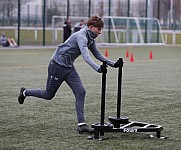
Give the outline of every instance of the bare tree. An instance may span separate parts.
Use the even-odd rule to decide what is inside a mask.
[[[77,3],[77,11],[78,9],[77,15],[80,16],[87,16],[87,11],[88,13],[86,5],[87,3],[86,4],[84,0],[79,0]]]
[[[8,20],[13,16],[14,10],[18,8],[18,4],[17,1],[13,0],[0,0],[1,7],[0,12],[0,14],[3,14],[3,17],[7,19]],[[33,1],[31,0],[21,0],[21,5],[22,5],[30,1]]]
[[[176,20],[180,20],[181,16],[181,0],[174,0],[174,7],[173,5],[174,9],[175,15]]]
[[[52,20],[52,16],[56,15],[61,16],[61,14],[60,7],[58,7],[58,3],[54,1],[55,2],[51,2],[53,3],[49,6],[51,7],[47,9],[47,23],[53,23],[51,22]]]
[[[1,7],[2,5],[4,8],[5,9],[9,12],[14,11],[12,10],[16,8],[17,10],[18,7],[18,2],[14,0],[0,0]],[[27,2],[34,1],[32,0],[21,0],[21,5],[26,4]],[[4,12],[3,11],[3,9],[0,9],[0,13]]]
[[[169,20],[169,25],[171,28],[172,24],[174,24],[181,19],[180,16],[181,18],[181,10],[180,5],[181,7],[181,1],[179,0],[173,0],[173,6],[171,9],[171,0],[161,0],[161,3],[164,5],[161,7],[160,14],[160,19],[163,19],[166,24]]]
[[[101,18],[104,14],[104,5],[103,0],[101,0],[100,5],[99,15]]]
[[[118,0],[117,5],[117,10],[116,14],[119,16],[123,15],[122,14],[121,9],[121,4],[120,0]]]

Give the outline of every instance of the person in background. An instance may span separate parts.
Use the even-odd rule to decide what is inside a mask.
[[[79,22],[74,25],[74,33],[78,31],[85,26],[85,23],[83,19],[81,19],[80,22]]]
[[[12,47],[16,47],[17,45],[14,39],[12,38],[7,38],[4,31],[3,33],[2,31],[1,39],[0,37],[1,43],[4,47],[8,47],[11,46]]]
[[[71,27],[71,20],[70,19],[66,19],[65,23],[64,21],[63,30],[63,42],[65,42],[70,36],[72,32]]]

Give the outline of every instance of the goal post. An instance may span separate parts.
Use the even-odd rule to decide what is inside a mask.
[[[103,44],[110,44],[108,45],[115,44],[125,44],[144,45],[163,45],[165,44],[159,20],[155,18],[150,18],[132,17],[128,17],[110,16],[103,16],[103,18],[105,25],[102,34],[99,39],[99,43],[100,42]]]
[[[110,45],[165,45],[164,37],[161,28],[159,20],[155,18],[134,17],[129,17],[109,16],[103,16],[104,24],[105,22],[104,28],[102,34],[95,40],[99,43],[105,45],[103,44]],[[54,44],[58,41],[59,41],[58,37],[58,33],[63,33],[63,25],[67,17],[65,16],[53,16],[52,19],[52,44]],[[73,16],[69,16],[70,19],[72,23],[72,27],[73,29],[75,23],[79,22],[82,18],[85,22],[88,20],[88,17]]]

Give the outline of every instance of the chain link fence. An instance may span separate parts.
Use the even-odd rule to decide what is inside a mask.
[[[20,22],[21,30],[21,43],[30,44],[40,44],[42,40],[42,28],[45,23],[46,31],[46,44],[52,44],[52,20],[53,16],[63,16],[70,17],[68,16],[79,17],[88,17],[93,15],[104,16],[119,16],[136,17],[140,17],[159,18],[162,29],[167,30],[181,30],[181,0],[98,0],[67,0],[63,1],[57,0],[19,0],[21,5],[20,10],[20,14],[21,18]],[[1,32],[8,28],[8,34],[13,36],[17,39],[18,14],[18,1],[10,0],[0,0],[0,30]],[[62,26],[58,24],[57,28],[61,29],[58,34],[58,41],[53,44],[56,44],[62,42]],[[43,21],[43,10],[45,7],[45,22]],[[30,39],[24,36],[27,35],[33,39]],[[26,30],[27,34],[22,32]]]

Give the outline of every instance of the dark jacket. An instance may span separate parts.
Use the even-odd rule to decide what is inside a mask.
[[[65,42],[70,36],[72,32],[71,29],[71,27],[66,21],[63,26],[63,42]]]

